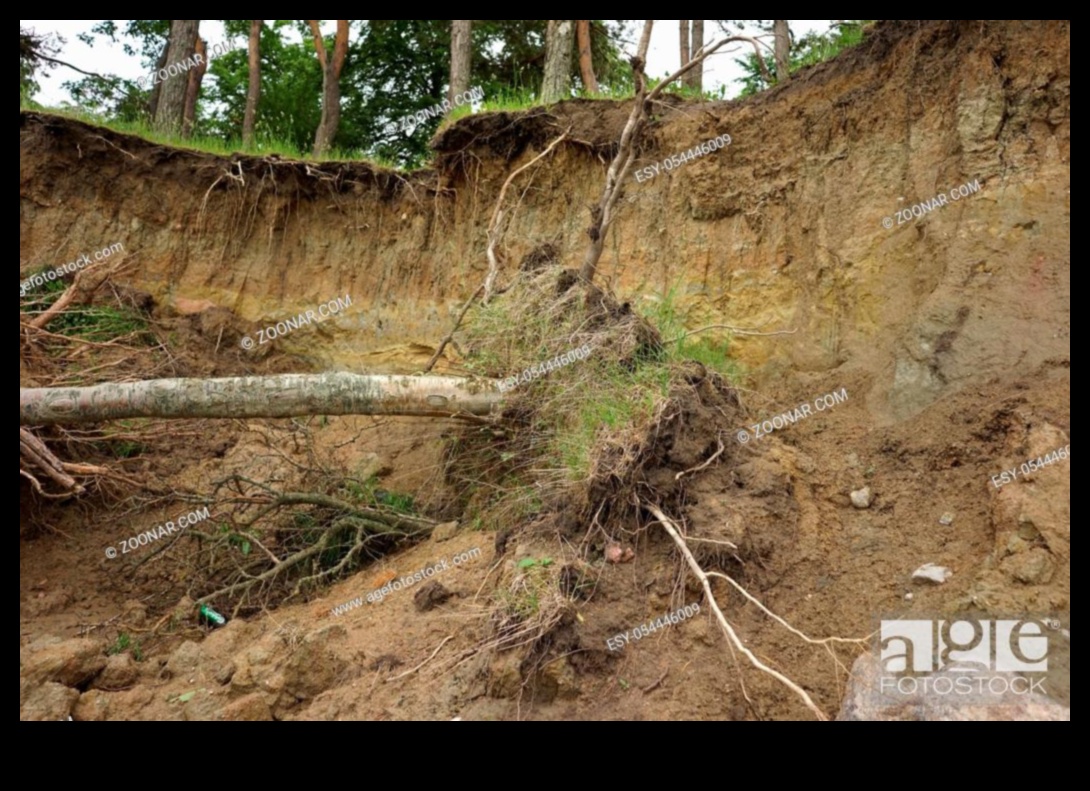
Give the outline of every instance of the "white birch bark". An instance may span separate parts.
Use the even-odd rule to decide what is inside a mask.
[[[76,424],[128,418],[280,418],[293,416],[366,414],[441,417],[461,414],[488,415],[503,401],[493,381],[443,376],[361,375],[346,373],[210,379],[171,379],[109,384],[80,388],[20,389],[20,425]]]

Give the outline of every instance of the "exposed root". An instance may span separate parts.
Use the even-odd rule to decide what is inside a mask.
[[[722,440],[722,432],[717,436],[718,448],[714,454],[702,464],[693,468],[680,472],[675,475],[675,481],[678,481],[686,475],[695,473],[707,468],[725,451],[725,446]]]
[[[744,655],[754,667],[775,679],[792,691],[819,721],[828,721],[828,717],[813,701],[809,694],[791,679],[760,661],[742,642],[723,613],[716,600],[709,581],[710,575],[703,570],[690,551],[684,538],[673,521],[654,504],[644,503],[649,512],[653,514],[659,523],[675,542],[689,567],[700,582],[721,628],[734,648]],[[770,611],[762,606],[762,610],[771,615]],[[782,619],[775,619],[786,626]],[[802,635],[792,628],[793,633]],[[726,575],[715,574],[722,577]]]
[[[436,656],[446,643],[453,639],[455,635],[449,635],[444,638],[428,658],[415,667],[396,676],[386,679],[386,683],[388,683],[399,680],[415,673],[422,668]]]
[[[506,192],[513,180],[521,173],[545,157],[561,142],[566,139],[570,131],[570,127],[529,162],[521,166],[511,173],[505,181],[500,191],[488,229],[487,234],[488,241],[487,256],[489,263],[489,271],[484,284],[483,303],[487,305],[492,295],[499,268],[499,262],[496,251],[496,247],[501,238],[501,233],[504,215],[503,210],[503,203]]]

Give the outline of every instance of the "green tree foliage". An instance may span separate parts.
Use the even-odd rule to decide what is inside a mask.
[[[322,73],[310,34],[301,20],[270,20],[262,27],[260,44],[261,58],[261,97],[256,120],[256,139],[258,147],[288,148],[300,152],[311,149],[321,114]],[[226,26],[227,37],[237,48],[210,61],[198,107],[198,128],[204,133],[232,141],[241,141],[249,74],[247,44],[249,20],[229,20]],[[344,84],[352,67],[352,56],[350,52],[342,79]]]
[[[64,38],[54,33],[40,35],[33,30],[20,27],[20,102],[33,104],[33,98],[40,88],[35,78],[46,69],[53,69],[65,65],[64,61],[56,59],[66,42]]]
[[[105,118],[126,122],[132,122],[147,118],[149,91],[141,90],[135,81],[106,75],[84,77],[64,82],[62,86],[70,92],[77,107]],[[127,55],[141,57],[142,72],[151,74],[166,45],[170,27],[170,20],[129,20],[121,31],[115,20],[105,20],[93,26],[90,32],[77,35],[81,41],[91,47],[104,44],[99,39],[106,39],[111,45],[119,44]]]
[[[429,156],[428,143],[444,119],[438,115],[408,129],[398,123],[444,101],[449,80],[450,20],[352,20],[347,57],[341,79],[342,111],[335,147],[338,156],[366,156],[407,166],[423,164]],[[321,114],[322,76],[311,35],[304,20],[267,20],[261,35],[261,97],[256,120],[257,150],[309,152]],[[482,90],[487,101],[517,96],[524,105],[534,102],[543,77],[545,20],[479,20],[474,22],[471,86]],[[236,145],[241,140],[248,81],[247,42],[250,20],[223,20],[227,37],[236,48],[211,60],[202,85],[197,111],[197,132]],[[83,77],[64,84],[79,107],[107,120],[138,121],[147,117],[150,90],[122,78]],[[167,43],[170,20],[105,20],[79,38],[92,47],[121,46],[126,53],[140,58],[142,72],[149,75],[156,67]],[[605,95],[623,95],[631,90],[630,69],[619,46],[625,35],[624,20],[592,20],[592,51],[595,70]],[[577,58],[573,58],[572,86],[580,87]],[[211,47],[208,32],[201,33]]]
[[[810,33],[798,39],[792,46],[790,70],[792,74],[800,69],[828,60],[844,50],[861,42],[864,36],[863,29],[870,20],[847,20],[834,26],[824,34]],[[740,96],[749,96],[773,86],[765,78],[758,65],[755,53],[750,52],[745,57],[734,60],[746,71],[745,77],[739,79],[743,86]],[[775,74],[775,62],[771,52],[765,56],[765,64],[769,74]]]
[[[536,94],[541,85],[544,74],[546,20],[484,20],[473,23],[474,52],[472,84],[484,89],[486,97],[505,93]],[[607,94],[622,95],[632,91],[631,69],[619,47],[625,36],[625,20],[591,20],[592,61],[602,91]],[[572,83],[581,88],[578,58],[572,56]]]
[[[32,32],[21,28],[20,37],[20,91],[21,101],[28,101],[38,91],[38,86],[33,77],[40,65],[39,54],[44,43],[41,38]]]

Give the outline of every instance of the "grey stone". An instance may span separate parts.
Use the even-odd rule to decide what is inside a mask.
[[[850,498],[853,506],[858,509],[864,509],[869,508],[873,501],[873,493],[869,486],[862,489],[851,492]]]
[[[905,687],[906,695],[897,691],[898,683],[889,681],[895,674],[885,672],[880,658],[870,652],[856,659],[837,721],[1070,721],[1070,709],[1044,696],[1030,692],[1016,693],[1008,690],[1017,676],[1012,673],[988,672],[987,679],[1003,679],[999,687],[1009,691],[998,694],[971,692],[967,694],[937,694],[933,689],[951,687],[967,676],[963,672],[944,671],[916,679]]]

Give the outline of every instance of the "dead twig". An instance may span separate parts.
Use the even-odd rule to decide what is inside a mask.
[[[678,342],[690,336],[714,329],[724,329],[738,335],[755,336],[766,336],[789,335],[796,334],[798,329],[787,331],[763,332],[739,328],[727,325],[712,325],[691,331],[677,338],[675,342]]]
[[[654,682],[641,690],[644,694],[648,694],[658,688],[666,678],[669,672],[668,670],[663,672],[661,676]]]
[[[437,362],[448,344],[452,341],[454,335],[460,327],[467,313],[478,297],[486,288],[486,285],[482,284],[474,293],[463,308],[450,332],[442,340],[439,346],[433,356],[423,370],[424,375],[429,373]]]
[[[38,480],[31,474],[20,469],[21,474],[29,480],[39,494],[53,498],[73,496],[85,492],[84,488],[75,481],[64,468],[64,464],[49,450],[43,442],[24,428],[20,428],[21,456],[61,487],[63,493],[59,495],[47,495],[43,490]]]
[[[644,70],[654,20],[646,20],[637,51],[631,62],[636,91],[630,115],[621,136],[617,151],[607,171],[605,186],[598,203],[591,208],[591,223],[586,232],[590,240],[580,272],[580,277],[589,293],[595,293],[594,279],[604,247],[606,234],[616,218],[616,205],[623,191],[625,179],[636,157],[636,144],[649,119],[649,107],[668,86],[722,47],[733,42],[747,42],[752,44],[760,55],[759,41],[747,36],[730,36],[700,48],[688,63],[664,79],[653,90],[647,91],[647,78]],[[758,57],[759,62],[764,69],[762,58]]]
[[[415,667],[397,676],[386,679],[385,683],[389,683],[411,675],[422,668],[436,656],[446,643],[453,639],[455,635],[448,635],[437,647],[427,659]]]
[[[72,283],[55,303],[40,315],[29,322],[29,326],[38,330],[43,330],[54,319],[70,307],[80,293],[80,289],[84,276],[96,271],[100,268],[93,265],[80,271],[75,276]],[[88,290],[92,293],[100,287],[114,270],[112,265],[107,272],[105,277]]]

